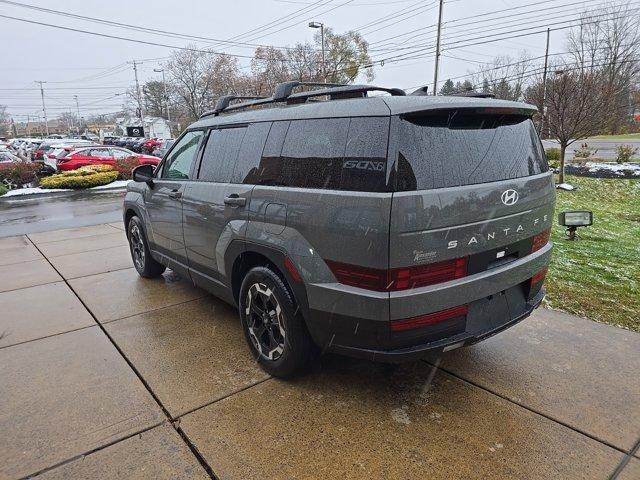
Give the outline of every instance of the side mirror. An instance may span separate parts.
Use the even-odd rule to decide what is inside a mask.
[[[154,165],[148,164],[144,164],[136,167],[132,170],[132,179],[137,182],[143,182],[148,184],[151,186],[153,183],[153,174],[155,169]]]

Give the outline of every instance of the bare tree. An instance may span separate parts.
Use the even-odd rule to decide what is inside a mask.
[[[195,50],[174,52],[167,65],[174,89],[185,109],[186,116],[192,120],[197,118],[214,104],[216,98],[223,94],[234,92],[236,87],[235,83],[239,75],[237,61],[234,57],[200,51]]]
[[[0,135],[6,136],[9,130],[9,116],[7,113],[7,107],[4,105],[0,105]]]
[[[609,98],[605,89],[606,81],[606,74],[601,70],[582,72],[577,65],[557,65],[550,70],[557,72],[547,78],[545,106],[546,108],[545,125],[549,130],[551,137],[557,139],[560,145],[560,183],[564,182],[565,155],[567,147],[576,141],[600,133],[606,122],[606,117],[603,113],[609,104]],[[527,89],[525,95],[526,101],[536,105],[542,112],[543,84],[541,78],[537,78],[536,82]]]
[[[143,102],[146,114],[153,116],[160,117],[166,115],[165,108],[166,101],[165,96],[165,86],[162,81],[152,80],[145,83],[142,88]]]
[[[353,82],[358,75],[364,71],[364,75],[367,81],[371,81],[374,77],[374,73],[372,68],[362,68],[365,66],[371,64],[372,61],[368,52],[368,42],[358,33],[354,31],[349,31],[342,34],[337,34],[330,28],[325,28],[324,31],[326,55],[325,56],[327,81],[335,83],[348,83]],[[320,34],[319,32],[314,36],[316,51],[321,51],[322,47]]]
[[[583,12],[579,27],[571,30],[568,36],[568,50],[581,72],[601,71],[609,103],[606,110],[608,118],[606,129],[611,133],[617,133],[625,123],[629,121],[635,105],[633,91],[637,89],[638,77],[640,73],[640,16],[629,2],[622,4],[609,2],[598,8],[597,17],[589,12]]]
[[[485,93],[493,94],[496,98],[517,101],[522,99],[526,87],[525,82],[528,78],[527,73],[530,71],[532,64],[531,58],[527,52],[521,52],[518,58],[515,59],[509,56],[500,56],[496,57],[490,62],[485,64],[473,73],[471,81],[475,90],[481,90]]]

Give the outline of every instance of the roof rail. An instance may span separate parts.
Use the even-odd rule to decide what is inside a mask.
[[[328,96],[331,100],[366,96],[366,93],[372,91],[381,91],[386,92],[394,96],[402,96],[406,95],[403,89],[378,87],[370,85],[351,85],[308,82],[292,81],[278,84],[275,89],[274,94],[270,97],[244,97],[229,95],[221,97],[213,110],[206,112],[199,117],[201,118],[212,115],[218,115],[223,112],[228,111],[233,111],[260,105],[282,102],[293,103],[304,103],[307,99],[320,96]],[[315,90],[293,93],[292,90],[299,86],[316,86],[329,87]],[[230,105],[231,100],[245,98],[253,101]]]

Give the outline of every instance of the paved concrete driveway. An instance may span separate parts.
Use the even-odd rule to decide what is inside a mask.
[[[233,309],[168,272],[160,280],[141,280],[131,266],[124,233],[116,223],[0,239],[0,379],[0,479],[39,476],[45,478],[368,478],[523,478],[602,479],[618,471],[623,479],[640,479],[640,460],[634,448],[640,436],[640,335],[560,313],[541,310],[525,322],[481,344],[414,364],[387,366],[327,355],[308,375],[288,382],[267,377],[250,358]]]

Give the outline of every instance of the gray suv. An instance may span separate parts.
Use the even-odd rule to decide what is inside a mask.
[[[167,267],[237,307],[249,347],[263,368],[272,375],[289,376],[304,367],[316,354],[328,351],[375,360],[395,362],[420,358],[430,351],[445,351],[479,341],[519,322],[541,303],[544,293],[543,282],[552,251],[549,235],[555,203],[554,181],[531,118],[536,109],[530,105],[486,98],[410,95],[401,90],[361,85],[320,87],[314,90],[293,92],[300,82],[280,83],[271,97],[231,103],[240,97],[225,97],[180,136],[156,169],[149,165],[136,167],[124,201],[124,220],[135,267],[142,277],[160,276]]]

